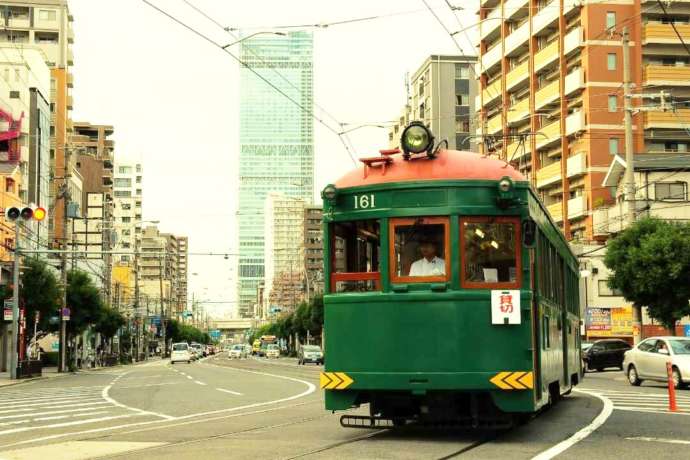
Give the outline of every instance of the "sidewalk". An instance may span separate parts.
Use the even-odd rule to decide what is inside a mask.
[[[57,367],[44,367],[42,370],[42,376],[38,377],[22,379],[14,380],[10,379],[10,372],[0,372],[0,388],[7,386],[28,382],[33,381],[38,379],[49,378],[57,377],[64,374],[59,374],[57,371]]]

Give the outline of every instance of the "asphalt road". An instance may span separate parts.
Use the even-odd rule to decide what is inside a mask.
[[[229,360],[223,355],[197,363],[172,365],[163,361],[71,375],[0,388],[0,459],[72,459],[105,458],[146,459],[159,456],[174,459],[241,458],[269,459],[320,458],[432,459],[457,458],[621,458],[681,458],[690,445],[690,391],[679,391],[680,413],[667,413],[664,385],[645,383],[641,388],[629,386],[621,372],[590,373],[578,390],[525,425],[503,433],[422,429],[386,430],[346,429],[339,427],[339,415],[324,411],[322,392],[317,388],[320,366],[298,366],[294,360]]]

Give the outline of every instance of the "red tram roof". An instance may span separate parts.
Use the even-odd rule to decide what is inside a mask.
[[[499,180],[506,175],[514,181],[523,181],[527,180],[521,173],[505,162],[496,158],[488,157],[468,151],[440,150],[434,159],[418,158],[408,161],[403,160],[402,155],[391,155],[387,157],[393,162],[365,164],[358,168],[349,172],[334,183],[337,188],[345,188],[387,183],[413,181],[464,180]]]

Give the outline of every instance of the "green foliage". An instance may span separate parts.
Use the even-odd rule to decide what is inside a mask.
[[[100,319],[101,311],[105,308],[98,289],[94,284],[89,275],[83,271],[73,270],[68,273],[67,305],[70,309],[71,313],[70,321],[67,322],[68,334],[78,334],[82,332],[90,325],[96,325]]]
[[[39,318],[38,330],[44,333],[57,330],[57,324],[50,324],[50,318],[58,315],[62,293],[56,276],[42,259],[26,257],[23,261],[20,295],[20,305],[24,305],[27,324],[33,324],[36,312],[40,313]]]
[[[283,316],[279,318],[274,322],[263,326],[252,333],[249,342],[252,343],[263,335],[274,335],[280,338],[286,338],[294,336],[296,334],[303,338],[307,336],[307,330],[312,337],[316,337],[320,336],[323,326],[324,310],[322,296],[317,296],[311,299],[309,303],[304,302],[300,303],[295,312]]]
[[[174,342],[195,342],[203,344],[210,344],[212,341],[210,336],[206,333],[205,333],[191,325],[183,324],[176,320],[168,320],[166,327],[166,337],[171,339]]]
[[[613,239],[608,245],[604,263],[614,273],[609,279],[610,287],[618,289],[623,293],[624,297],[638,307],[647,306],[650,316],[672,330],[679,319],[690,313],[690,225],[666,222],[658,219],[647,218],[639,221]]]
[[[99,311],[97,322],[95,326],[95,330],[103,335],[107,340],[113,337],[121,327],[125,325],[126,321],[122,314],[112,308],[106,307]]]

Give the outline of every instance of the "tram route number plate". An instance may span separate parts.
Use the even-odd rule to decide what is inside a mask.
[[[492,290],[491,297],[492,324],[521,324],[520,298],[520,290]]]

